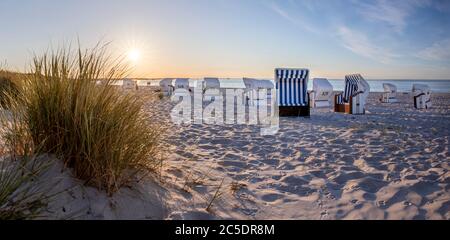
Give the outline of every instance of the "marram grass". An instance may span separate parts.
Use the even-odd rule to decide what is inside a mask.
[[[6,71],[0,69],[0,107],[3,108],[9,108],[10,103],[9,99],[14,98],[17,96],[19,89],[18,74],[13,73]]]
[[[159,151],[161,129],[150,121],[142,110],[142,104],[134,95],[122,93],[111,84],[113,80],[121,77],[125,70],[122,66],[111,61],[105,53],[105,48],[97,47],[86,51],[79,50],[75,53],[64,50],[35,57],[32,66],[32,74],[28,74],[21,82],[22,89],[11,110],[17,116],[21,116],[21,122],[25,125],[34,145],[40,147],[35,154],[52,154],[61,159],[66,167],[72,169],[75,176],[100,189],[112,194],[139,174],[153,170],[160,165]],[[104,84],[95,84],[100,78]]]

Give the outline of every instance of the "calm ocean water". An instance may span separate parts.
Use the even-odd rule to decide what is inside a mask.
[[[371,92],[384,92],[383,83],[391,83],[397,86],[397,90],[400,92],[411,92],[413,84],[425,84],[429,86],[433,92],[440,93],[450,93],[450,80],[395,80],[383,79],[381,80],[367,80],[371,88]],[[246,88],[241,79],[226,78],[220,80],[222,88]],[[329,79],[330,83],[332,84],[335,91],[342,91],[344,88],[344,80],[334,79]],[[143,81],[138,81],[138,85],[148,85],[157,86],[159,81],[155,80],[141,80]],[[312,80],[310,80],[308,86],[309,89],[312,89]],[[117,84],[121,84],[119,81]],[[193,85],[194,83],[189,84]]]

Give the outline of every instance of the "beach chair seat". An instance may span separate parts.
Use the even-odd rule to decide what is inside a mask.
[[[383,93],[381,100],[381,102],[386,103],[394,103],[398,101],[396,97],[397,93],[397,87],[393,84],[387,83],[383,83],[384,92]]]
[[[431,107],[432,106],[431,99],[431,90],[429,86],[424,84],[414,84],[412,89],[414,100],[414,107],[417,109],[427,109]]]
[[[330,82],[325,78],[316,78],[314,79],[313,80],[313,89],[310,93],[310,106],[313,108],[322,108],[331,107],[331,100],[333,92],[333,88]]]
[[[307,86],[309,77],[309,69],[299,69],[277,68],[275,71],[275,79],[277,91],[277,95],[279,111],[279,116],[294,116],[298,117],[301,116],[305,117],[310,116],[310,111],[309,98],[307,90]]]
[[[345,90],[335,96],[335,112],[341,112],[349,114],[365,114],[365,103],[370,91],[370,87],[369,85],[360,74],[354,74],[345,76]]]

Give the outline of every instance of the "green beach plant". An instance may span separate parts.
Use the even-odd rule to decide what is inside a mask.
[[[160,165],[160,143],[161,129],[157,124],[152,122],[142,109],[143,104],[135,95],[123,93],[113,85],[114,79],[121,79],[128,69],[121,64],[120,59],[113,59],[107,52],[107,46],[97,46],[92,49],[72,51],[65,49],[35,57],[33,63],[31,73],[26,75],[21,81],[22,88],[12,110],[15,116],[20,116],[22,123],[34,145],[39,147],[34,154],[51,154],[64,161],[64,166],[72,169],[76,177],[97,188],[106,192],[111,195],[136,177],[145,175]]]

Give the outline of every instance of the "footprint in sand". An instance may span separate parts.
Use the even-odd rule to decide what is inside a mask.
[[[274,193],[270,193],[268,194],[262,195],[261,198],[263,201],[268,202],[273,202],[280,199],[284,197],[285,196],[278,194]]]

